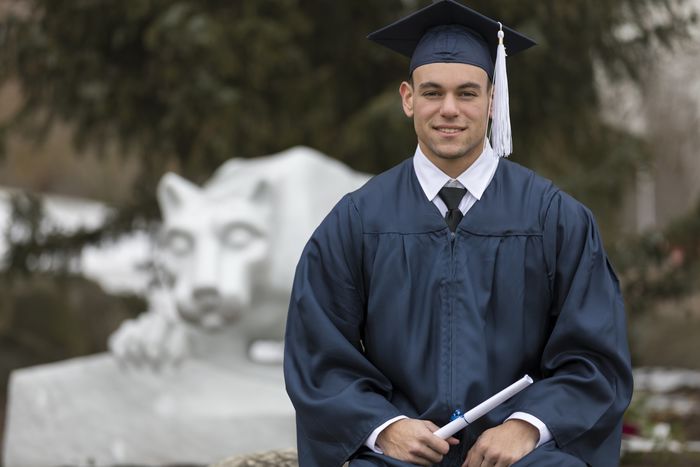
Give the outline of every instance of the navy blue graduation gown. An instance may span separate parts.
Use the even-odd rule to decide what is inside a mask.
[[[617,279],[607,259],[594,219],[586,208],[546,180],[509,160],[501,160],[493,179],[483,195],[462,220],[453,237],[437,208],[424,196],[410,159],[369,181],[365,186],[343,198],[314,232],[297,267],[287,322],[284,367],[287,390],[297,412],[298,451],[301,467],[335,467],[354,457],[373,456],[363,444],[372,431],[386,420],[399,415],[430,420],[441,427],[456,408],[467,410],[528,373],[536,383],[460,433],[461,445],[453,448],[441,465],[459,465],[478,435],[519,410],[540,418],[551,431],[557,449],[596,467],[618,464],[622,415],[631,398],[632,381],[623,304]]]

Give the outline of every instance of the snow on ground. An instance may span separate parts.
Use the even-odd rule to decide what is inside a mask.
[[[636,368],[634,372],[635,389],[658,393],[667,393],[681,389],[700,389],[700,372],[696,370],[673,368]]]
[[[113,242],[106,242],[102,245],[85,247],[80,260],[80,269],[86,277],[99,283],[108,293],[134,293],[145,296],[149,275],[141,266],[150,259],[152,242],[149,233],[142,231],[136,231]],[[91,200],[57,195],[47,195],[42,198],[44,202],[44,211],[49,225],[68,233],[76,231],[81,228],[92,229],[99,227],[112,210],[105,204]],[[11,216],[10,200],[16,190],[0,187],[0,258],[4,256],[7,250],[6,234]]]

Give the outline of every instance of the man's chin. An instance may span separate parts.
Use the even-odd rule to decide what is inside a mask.
[[[469,151],[462,149],[457,149],[455,150],[443,150],[434,152],[436,156],[440,159],[445,160],[458,160],[469,156]]]
[[[457,145],[451,146],[444,145],[442,146],[437,146],[432,152],[440,159],[450,161],[473,158],[476,159],[482,152],[483,145],[467,146],[463,145],[455,146]]]

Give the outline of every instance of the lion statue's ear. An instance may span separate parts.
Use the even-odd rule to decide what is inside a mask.
[[[252,202],[259,203],[265,203],[270,201],[272,197],[273,191],[272,183],[265,179],[259,179],[255,184],[251,192],[250,199]]]
[[[161,179],[158,185],[157,192],[157,196],[163,218],[167,220],[169,218],[182,208],[183,205],[190,200],[201,196],[201,189],[194,184],[174,173],[166,173]]]

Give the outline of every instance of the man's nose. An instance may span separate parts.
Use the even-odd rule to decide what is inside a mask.
[[[446,94],[442,102],[441,109],[441,115],[444,117],[455,117],[458,113],[457,103],[454,96],[450,94]]]

